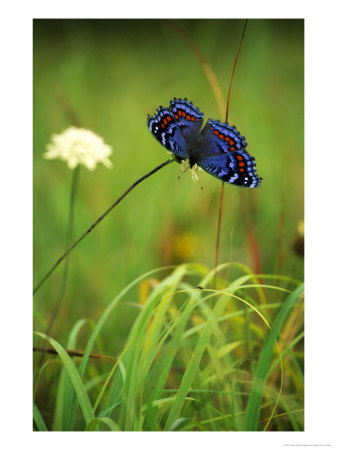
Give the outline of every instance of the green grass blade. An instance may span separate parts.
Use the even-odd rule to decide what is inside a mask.
[[[97,324],[89,338],[88,342],[83,355],[79,369],[79,373],[80,377],[83,377],[85,371],[89,360],[89,356],[94,346],[96,340],[103,327],[114,309],[121,301],[122,299],[129,290],[136,285],[143,279],[151,276],[156,273],[166,270],[172,266],[152,270],[141,276],[136,279],[132,282],[119,293],[110,303],[98,321]],[[72,415],[73,419],[76,410],[77,404],[76,397],[72,394],[70,399],[70,403],[72,404]]]
[[[83,376],[86,367],[88,362],[90,353],[91,353],[96,339],[102,328],[110,315],[114,309],[119,303],[127,292],[134,286],[138,284],[141,280],[149,277],[158,272],[163,271],[168,269],[168,267],[164,267],[152,270],[141,276],[132,282],[117,295],[110,303],[100,318],[88,341],[81,363],[79,370],[81,376]]]
[[[64,367],[62,367],[59,379],[56,393],[56,397],[54,415],[53,423],[52,428],[53,431],[65,431],[64,425],[65,407],[64,403],[65,399],[64,390],[66,374],[66,371]]]
[[[209,429],[208,429],[199,422],[196,421],[196,420],[188,418],[180,418],[175,421],[172,424],[168,431],[180,431],[178,430],[184,431],[184,426],[189,423],[192,424],[193,427],[197,427],[199,430],[204,431],[209,431]]]
[[[267,377],[268,378],[280,362],[280,359],[289,354],[291,354],[292,347],[294,347],[298,342],[302,340],[304,336],[304,332],[302,332],[297,336],[296,336],[290,344],[284,343],[285,347],[279,356],[274,360],[269,369]],[[302,370],[300,370],[301,378],[302,383],[304,383],[304,379],[303,375]]]
[[[56,397],[55,410],[53,425],[53,431],[70,431],[74,429],[75,413],[73,410],[73,400],[75,397],[72,383],[66,372],[66,370],[63,366],[58,385]],[[82,328],[88,321],[87,319],[81,319],[76,322],[71,331],[67,343],[67,348],[70,349],[76,348],[77,337]]]
[[[276,317],[272,325],[264,344],[259,358],[253,383],[246,410],[244,422],[244,431],[256,431],[258,428],[258,424],[263,394],[263,388],[267,379],[267,376],[273,348],[275,341],[279,335],[286,319],[298,297],[303,291],[304,287],[302,284],[292,292],[287,298]]]
[[[146,425],[148,429],[157,429],[156,418],[155,419],[156,411],[156,406],[152,405],[155,400],[161,397],[167,378],[173,362],[174,357],[179,349],[185,327],[190,317],[190,315],[193,310],[193,305],[186,307],[176,321],[176,327],[172,334],[172,338],[170,342],[166,347],[159,357],[150,374],[150,380],[156,380],[155,385],[150,387],[151,391],[148,402],[148,411],[146,417]]]
[[[37,406],[34,401],[33,406],[33,418],[39,432],[40,431],[48,431],[42,416]]]
[[[123,428],[126,431],[134,430],[139,432],[141,427],[139,410],[141,407],[143,393],[142,388],[144,379],[146,375],[143,371],[144,367],[141,363],[142,350],[146,340],[147,332],[146,327],[157,305],[164,299],[164,302],[168,301],[173,294],[177,285],[186,273],[186,266],[179,266],[176,270],[158,285],[151,294],[139,316],[138,316],[128,338],[133,340],[133,344],[125,356],[124,361],[127,367],[123,396],[124,398],[121,411],[121,423],[125,424]],[[137,416],[139,423],[134,423]]]
[[[107,428],[111,431],[121,431],[120,427],[110,418],[108,417],[99,417],[92,420],[92,421],[88,423],[85,429],[85,431],[93,431],[97,430],[97,426],[101,423],[107,426]]]
[[[178,419],[184,404],[185,400],[196,374],[202,357],[209,342],[214,330],[210,323],[202,330],[194,351],[188,364],[179,389],[176,395],[175,401],[170,410],[165,426],[166,431],[170,428],[174,421]],[[213,323],[217,324],[217,321],[228,302],[228,296],[223,292],[213,310]]]
[[[111,379],[119,365],[121,360],[123,357],[128,348],[131,343],[130,341],[129,345],[126,345],[121,354],[116,361],[113,366],[105,380],[104,384],[95,402],[93,409],[95,413],[98,406],[102,399],[104,393]]]
[[[85,420],[87,424],[95,418],[91,403],[88,396],[85,388],[78,371],[74,363],[70,357],[61,345],[57,341],[50,337],[49,337],[42,333],[38,332],[34,332],[35,335],[39,336],[47,341],[57,352],[65,367],[70,378],[76,393],[78,401],[82,410]]]

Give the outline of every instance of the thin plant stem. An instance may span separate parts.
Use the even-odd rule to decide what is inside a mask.
[[[242,191],[240,194],[241,200],[243,218],[245,225],[248,242],[253,260],[253,264],[255,273],[262,273],[261,260],[260,256],[258,243],[255,235],[252,222],[250,218],[250,213],[246,204],[246,202],[250,202],[250,197],[247,199],[245,195],[246,193]],[[244,37],[248,21],[248,19],[246,19],[237,55],[234,65],[230,84],[228,93],[227,102],[226,118],[226,122],[228,122],[229,106],[230,97],[232,85],[233,78]]]
[[[216,288],[216,283],[217,273],[216,269],[218,265],[219,255],[220,238],[221,230],[222,212],[223,202],[224,186],[224,182],[222,182],[222,183],[219,206],[218,225],[217,231],[216,248],[215,263],[214,268],[215,266],[214,278],[213,285],[214,283],[214,288]]]
[[[39,347],[33,346],[33,351],[36,352],[40,352],[49,354],[53,354],[58,355],[57,351],[53,348],[49,348]],[[117,359],[107,355],[98,354],[94,353],[90,353],[89,356],[91,358],[108,360],[112,362],[116,362]],[[64,349],[69,356],[72,356],[83,357],[85,352],[80,350],[66,349]]]
[[[66,290],[67,281],[69,268],[70,258],[67,258],[65,262],[63,275],[62,279],[61,286],[57,300],[54,305],[49,321],[47,325],[45,333],[47,336],[51,335],[52,328],[60,308],[63,301]],[[71,240],[74,218],[74,211],[75,195],[77,190],[80,167],[78,165],[72,173],[71,189],[70,202],[68,224],[66,236],[65,247],[65,251],[69,247]],[[44,361],[45,354],[42,350],[38,363],[38,367],[41,367]],[[45,340],[41,347],[45,348],[46,344]]]
[[[288,155],[287,154],[283,162],[282,176],[282,180],[280,200],[280,204],[279,221],[278,226],[280,247],[279,255],[277,263],[277,268],[275,273],[282,273],[283,264],[285,259],[286,253],[285,237],[286,207],[286,194],[287,176],[287,172],[286,168],[288,167],[287,160]]]
[[[72,233],[73,229],[74,217],[74,209],[76,190],[77,192],[79,174],[80,170],[80,166],[76,166],[78,167],[73,171],[71,187],[70,205],[68,225],[65,247],[65,251],[67,250],[71,242]],[[65,262],[63,275],[61,287],[58,299],[55,305],[48,325],[45,333],[48,337],[51,332],[53,324],[63,301],[66,290],[67,281],[68,275],[69,270],[70,258],[68,257]]]
[[[239,47],[236,58],[234,64],[231,78],[228,92],[226,110],[226,114],[225,121],[228,123],[229,106],[232,84],[238,60],[242,45],[246,29],[248,23],[248,19],[246,19],[243,30]]]
[[[89,358],[101,360],[105,361],[109,361],[112,363],[116,363],[118,359],[118,358],[102,354],[93,353],[89,353]],[[47,354],[58,355],[58,353],[54,348],[50,348],[33,346],[33,352],[41,352]],[[80,358],[84,357],[86,351],[80,350],[68,349],[64,348],[65,352],[71,357],[80,357]],[[177,372],[184,373],[184,368],[180,367],[172,366],[172,369]]]
[[[225,122],[228,123],[229,109],[231,91],[234,75],[238,60],[242,45],[247,25],[249,19],[246,19],[243,30],[239,47],[233,68],[230,82],[228,91],[227,100]],[[219,210],[218,219],[218,225],[216,245],[215,268],[216,269],[218,265],[219,257],[220,236],[221,232],[221,228],[222,212],[224,187],[224,183],[222,180],[221,190]],[[214,274],[214,286],[216,286],[216,275],[217,273],[215,269]]]
[[[127,189],[107,210],[86,230],[66,251],[60,256],[56,262],[36,286],[33,291],[33,295],[34,295],[59,265],[84,238],[101,222],[114,207],[118,204],[140,183],[158,171],[165,166],[173,162],[175,160],[170,158],[166,161],[155,168],[140,178]]]

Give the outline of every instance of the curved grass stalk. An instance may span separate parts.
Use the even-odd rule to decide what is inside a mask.
[[[275,341],[280,332],[284,322],[298,297],[303,291],[304,288],[302,284],[290,294],[277,315],[275,319],[262,349],[257,366],[255,378],[252,387],[251,394],[248,401],[245,417],[244,428],[247,431],[254,431],[257,429],[259,416],[259,410],[262,399],[262,387],[264,386],[272,353],[272,349]],[[281,381],[283,384],[283,365],[281,365]],[[281,395],[281,391],[280,389],[277,401],[278,402]],[[280,350],[278,347],[279,354],[280,356]],[[272,411],[274,412],[276,408]]]
[[[304,409],[302,408],[300,409],[298,409],[291,411],[290,410],[283,413],[277,414],[272,417],[273,418],[281,417],[287,415],[289,418],[289,413],[294,414],[302,412],[304,412]],[[260,421],[261,425],[264,422],[269,420],[269,418],[267,418]],[[297,427],[296,431],[300,431],[296,423],[295,428]]]
[[[160,304],[167,302],[168,298],[172,298],[172,292],[166,294],[159,305],[153,310],[154,318],[151,327],[148,331],[147,337],[143,346],[143,355],[151,353],[151,358],[147,362],[147,366],[146,373],[149,369],[149,367],[155,356],[154,353],[159,354],[165,341],[172,332],[175,327],[177,331],[182,324],[184,330],[186,322],[192,310],[213,297],[217,296],[221,293],[226,294],[243,302],[259,315],[268,327],[270,329],[269,323],[262,314],[253,305],[241,298],[225,290],[220,292],[214,290],[206,289],[207,292],[211,292],[211,294],[188,306],[190,299],[186,300],[176,313],[169,323],[162,332],[159,338],[155,340],[157,344],[156,348],[156,352],[150,352],[151,337],[153,336],[156,320],[157,312],[160,308]],[[161,393],[176,350],[174,350],[175,347],[172,343],[172,351],[170,356],[165,353],[165,369],[163,365],[158,365],[162,370],[157,375],[153,374],[152,378],[160,377],[161,381],[157,383],[155,389],[150,397],[149,401],[159,397]],[[181,290],[175,291],[173,295],[180,293],[185,293],[189,294],[194,293],[200,295],[200,291],[196,289],[179,289]],[[208,319],[206,323],[201,325],[190,330],[199,331],[207,327]],[[188,334],[179,332],[177,334],[180,340],[186,338]],[[279,288],[278,290],[285,292],[290,292],[285,289]],[[232,289],[238,289],[240,286],[233,286]],[[255,287],[254,285],[244,286],[245,287]],[[282,384],[279,393],[279,395],[282,389]],[[273,285],[271,288],[277,289]],[[277,401],[275,407],[276,408],[278,400]]]
[[[45,275],[36,286],[33,291],[33,295],[34,295],[59,265],[72,251],[100,222],[107,216],[109,212],[127,196],[136,186],[149,177],[158,171],[165,166],[173,162],[175,160],[170,158],[170,159],[161,164],[140,178],[129,187],[109,208],[88,228],[68,249],[60,256],[56,262]]]
[[[191,367],[192,360],[194,367],[198,365],[196,358],[200,358],[208,341],[208,333],[207,331],[205,337],[201,342],[202,334],[199,339],[199,344],[197,344],[198,352],[198,357],[195,352],[187,368],[177,395],[176,399],[172,408],[165,426],[166,430],[170,429],[170,427],[179,414],[183,404],[182,401],[186,397],[187,391],[190,387],[193,377],[194,379],[193,371]],[[250,308],[261,318],[270,331],[271,328],[267,320],[261,312],[249,302],[240,297],[225,290],[219,292],[211,289],[206,289],[207,292],[211,292],[213,293],[200,301],[204,301],[213,296],[218,295],[226,295],[236,299]],[[279,401],[283,387],[283,366],[280,348],[276,338],[275,341],[280,360],[281,372],[281,382],[277,397],[270,419],[267,423],[265,429],[269,426],[270,421],[273,416],[279,402]],[[188,292],[188,290],[178,290],[174,295],[177,293]],[[171,331],[167,330],[163,339],[163,341],[170,332]],[[280,288],[283,292],[287,290]]]
[[[247,306],[250,311],[258,315],[266,326],[270,329],[269,322],[264,311],[276,305],[265,305],[257,306],[234,292],[257,287],[253,284],[242,284],[255,277],[251,273],[244,275],[222,291],[207,288],[201,289],[192,288],[182,280],[186,275],[193,274],[193,268],[200,273],[204,272],[202,266],[197,268],[192,264],[181,265],[161,283],[157,285],[143,305],[131,331],[119,359],[120,365],[125,366],[123,381],[119,381],[120,375],[114,377],[118,363],[110,371],[92,409],[95,414],[112,378],[111,393],[118,392],[122,397],[116,400],[115,394],[110,402],[109,408],[97,415],[97,417],[104,417],[120,404],[120,410],[114,410],[118,420],[112,418],[122,430],[161,430],[162,413],[156,415],[157,406],[153,402],[161,398],[167,378],[177,351],[182,348],[180,342],[188,337],[188,331],[200,332],[199,338],[192,353],[192,357],[187,366],[178,390],[169,412],[169,419],[164,428],[168,430],[177,425],[176,421],[180,416],[185,400],[189,397],[201,359],[210,342],[210,338],[218,328],[219,322],[237,314],[232,312],[224,316],[223,310],[231,298]],[[115,297],[100,318],[89,339],[78,373],[82,379],[89,356],[95,341],[103,326],[112,312],[129,290],[143,279],[168,268],[161,268],[149,272],[135,280]],[[200,308],[205,318],[205,323],[192,328],[185,332],[186,326],[194,309],[208,302],[215,297],[220,297],[214,308]],[[178,308],[168,309],[175,294],[187,294],[186,300],[180,296],[183,302]],[[273,409],[266,427],[267,428],[275,414],[278,402],[282,399],[281,395],[283,383],[277,394],[276,402],[272,401]],[[73,413],[78,400],[76,393],[72,390],[73,400],[68,404],[73,405]],[[75,326],[72,335],[76,336],[83,321]],[[270,286],[270,288],[285,293],[287,289]],[[240,401],[237,409],[232,411],[231,415],[241,412]],[[146,416],[142,414],[143,405],[147,405]],[[277,346],[279,362],[283,355]],[[208,368],[205,373],[204,382],[212,382],[212,380],[207,381]],[[235,426],[239,429],[244,428],[238,422]],[[206,413],[203,418],[211,417]],[[168,312],[170,320],[166,320]]]
[[[169,413],[164,429],[168,430],[172,424],[179,416],[183,407],[184,401],[196,374],[197,367],[199,366],[201,359],[208,344],[214,328],[211,324],[219,318],[221,313],[228,303],[227,296],[232,296],[237,298],[242,301],[254,310],[263,320],[269,327],[268,323],[262,314],[252,305],[236,296],[225,291],[216,291],[220,298],[214,307],[211,312],[212,316],[212,323],[208,322],[208,326],[204,328],[204,329],[200,335],[197,343],[184,373],[176,399]],[[209,290],[212,292],[216,292],[213,290]]]

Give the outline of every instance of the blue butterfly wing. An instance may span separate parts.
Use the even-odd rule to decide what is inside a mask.
[[[239,150],[244,151],[247,145],[244,137],[236,130],[235,126],[231,126],[227,123],[223,123],[209,119],[201,133],[202,141],[201,139],[202,145],[201,152],[221,154]]]
[[[196,163],[201,167],[201,168],[213,176],[225,182],[242,187],[257,188],[261,183],[262,178],[258,177],[255,170],[255,159],[248,152],[240,151],[233,151],[225,153],[214,155],[204,158]]]
[[[197,164],[213,176],[225,182],[243,187],[257,188],[260,185],[262,178],[258,177],[255,168],[255,159],[246,150],[247,144],[244,137],[237,131],[235,127],[226,123],[224,124],[218,121],[214,121],[209,119],[201,133],[201,138],[195,159]]]
[[[178,99],[174,98],[170,103],[169,109],[172,112],[179,127],[179,129],[186,142],[189,149],[193,146],[199,134],[202,127],[204,115],[200,112],[198,108],[194,106],[192,102],[187,101],[187,99]]]
[[[167,149],[173,153],[173,154],[182,159],[186,159],[188,155],[187,145],[185,140],[181,133],[177,122],[173,113],[169,109],[160,106],[154,116],[148,115],[147,124],[150,131],[157,140]]]
[[[260,185],[262,178],[258,177],[255,170],[255,160],[246,150],[247,143],[234,126],[209,119],[201,132],[204,115],[190,102],[185,99],[174,99],[170,103],[169,108],[159,107],[154,116],[148,115],[147,124],[150,131],[159,142],[176,156],[181,159],[190,158],[190,164],[196,163],[207,172],[220,180],[243,187],[255,188]]]

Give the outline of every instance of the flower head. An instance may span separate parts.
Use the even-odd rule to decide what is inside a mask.
[[[112,148],[106,144],[102,138],[91,131],[83,128],[70,127],[59,134],[52,135],[51,141],[46,147],[47,151],[44,155],[45,158],[50,159],[54,159],[58,158],[67,162],[70,169],[75,169],[77,165],[82,164],[90,170],[94,170],[98,162],[102,163],[108,168],[112,168],[112,163],[108,158],[112,153]]]

